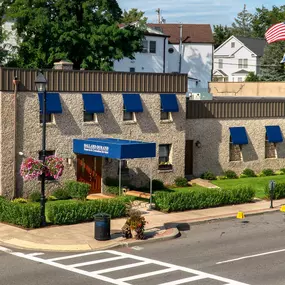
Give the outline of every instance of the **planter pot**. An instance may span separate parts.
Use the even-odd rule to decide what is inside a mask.
[[[159,168],[157,169],[162,170],[172,170],[172,165],[159,165]]]

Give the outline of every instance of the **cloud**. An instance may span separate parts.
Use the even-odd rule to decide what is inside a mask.
[[[232,0],[190,0],[180,0],[175,2],[172,0],[146,0],[138,2],[131,0],[117,0],[121,8],[124,9],[138,8],[140,10],[144,11],[150,22],[155,22],[157,19],[157,15],[155,11],[158,7],[161,9],[163,18],[165,18],[167,23],[177,23],[181,22],[186,23],[205,23],[214,24],[231,25],[238,13],[243,9],[243,5],[246,4],[249,12],[254,13],[255,9],[263,5],[268,8],[271,8],[273,4],[277,6],[282,5],[281,0],[275,1],[273,2],[264,0],[262,5],[260,0],[246,0],[242,1]]]

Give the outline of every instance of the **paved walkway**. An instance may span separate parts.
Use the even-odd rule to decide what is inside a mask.
[[[61,226],[53,226],[44,228],[29,230],[25,230],[21,228],[0,223],[0,244],[28,249],[37,250],[68,251],[81,251],[101,249],[105,249],[120,246],[132,246],[147,242],[151,242],[165,239],[169,239],[177,237],[179,233],[176,226],[181,223],[190,223],[190,224],[217,219],[235,217],[238,211],[244,212],[245,216],[255,214],[273,211],[279,211],[281,205],[285,204],[285,199],[274,201],[274,209],[269,209],[270,201],[257,201],[253,203],[215,208],[189,211],[166,214],[154,210],[150,211],[143,211],[147,221],[147,232],[148,239],[143,241],[129,240],[123,239],[120,235],[121,229],[125,222],[125,218],[111,220],[112,239],[108,241],[98,241],[94,239],[94,223],[84,223],[75,225]]]

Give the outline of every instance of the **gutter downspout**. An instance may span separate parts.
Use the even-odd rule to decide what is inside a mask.
[[[166,59],[166,36],[164,39],[164,43],[163,58],[163,73],[165,73],[165,69]]]
[[[15,76],[13,81],[14,87],[14,141],[13,152],[14,158],[13,165],[14,181],[13,198],[16,198],[18,194],[17,187],[17,156],[18,158],[17,151],[17,99],[18,85],[20,81],[18,80],[17,76]]]
[[[182,57],[182,23],[180,26],[180,34],[179,49],[179,73],[181,73]]]

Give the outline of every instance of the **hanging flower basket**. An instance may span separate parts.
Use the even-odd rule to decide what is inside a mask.
[[[33,180],[37,180],[39,176],[41,176],[44,172],[46,177],[50,177],[51,176],[55,178],[53,179],[59,179],[59,178],[63,173],[64,166],[63,163],[63,159],[55,156],[47,156],[44,165],[41,160],[36,160],[32,158],[27,158],[22,162],[21,166],[20,173],[24,180],[24,181]]]

